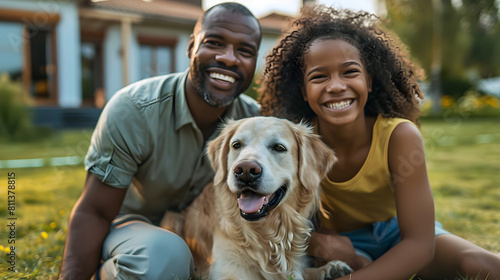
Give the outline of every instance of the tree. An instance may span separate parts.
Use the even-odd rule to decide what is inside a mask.
[[[420,63],[426,72],[436,101],[444,94],[459,97],[472,86],[471,76],[484,77],[500,75],[500,27],[498,9],[495,0],[385,0],[387,10],[388,28],[395,32],[408,47],[415,60]],[[440,105],[435,101],[434,105]]]
[[[500,28],[499,22],[498,9],[495,0],[462,0],[462,5],[461,9],[463,13],[467,29],[471,36],[470,47],[467,53],[465,61],[468,67],[475,69],[481,77],[488,77],[495,76],[500,74],[498,63],[500,58],[498,51],[500,47],[498,37],[498,32]]]

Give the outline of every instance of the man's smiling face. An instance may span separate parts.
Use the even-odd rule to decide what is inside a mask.
[[[188,48],[188,55],[191,60],[188,81],[193,87],[198,95],[204,99],[209,105],[216,107],[224,107],[230,105],[237,96],[248,88],[253,79],[261,36],[258,23],[255,18],[235,13],[223,8],[216,8],[207,14],[203,23],[195,31],[191,38]]]

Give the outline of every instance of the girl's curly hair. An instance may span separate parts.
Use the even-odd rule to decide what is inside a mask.
[[[261,114],[286,118],[293,121],[310,120],[316,115],[302,96],[304,55],[308,50],[312,42],[317,39],[341,39],[351,44],[359,50],[361,59],[372,78],[372,92],[368,95],[368,99],[364,109],[366,115],[373,116],[381,114],[385,117],[402,117],[418,123],[419,107],[419,101],[423,96],[416,79],[424,78],[423,70],[411,62],[404,46],[399,42],[397,37],[382,29],[377,23],[380,19],[374,15],[364,12],[355,12],[347,10],[339,10],[322,5],[303,8],[301,16],[293,22],[291,29],[266,58],[266,65],[262,72],[259,102],[261,103]]]

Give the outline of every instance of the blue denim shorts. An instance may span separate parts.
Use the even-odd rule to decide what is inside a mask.
[[[374,223],[370,226],[349,232],[339,234],[348,237],[352,242],[357,254],[373,261],[378,258],[401,241],[400,231],[398,225],[397,217],[393,217],[387,221]],[[452,234],[443,229],[441,223],[436,221],[435,224],[435,235]]]

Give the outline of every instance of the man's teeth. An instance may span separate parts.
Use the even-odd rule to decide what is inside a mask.
[[[236,79],[230,76],[225,75],[218,73],[212,73],[214,72],[210,73],[210,77],[216,79],[217,79],[231,83],[234,83]]]
[[[342,109],[347,107],[351,105],[352,104],[352,100],[347,100],[349,101],[343,101],[335,103],[328,103],[327,106],[328,108],[335,109]]]

